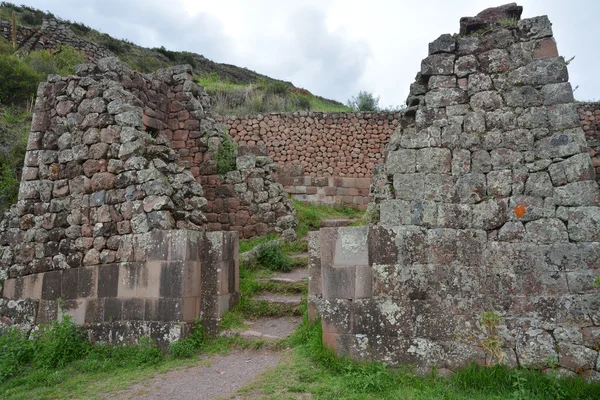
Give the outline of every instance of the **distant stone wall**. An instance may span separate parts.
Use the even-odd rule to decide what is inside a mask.
[[[589,151],[596,174],[597,180],[600,179],[600,102],[595,102],[593,103],[580,103],[578,109],[580,119],[585,133],[589,148]]]
[[[456,370],[473,362],[548,369],[558,367],[562,374],[600,378],[600,290],[594,284],[600,273],[600,192],[563,57],[559,57],[547,16],[519,20],[523,8],[513,4],[483,11],[477,17],[461,19],[461,35],[443,35],[429,45],[429,56],[424,59],[408,99],[409,107],[385,149],[385,161],[377,171],[368,215],[380,222],[370,227],[324,228],[310,236],[309,291],[309,313],[322,318],[323,342],[339,354],[366,361],[376,360],[392,365],[414,365],[419,372]]]
[[[23,51],[50,50],[56,49],[60,45],[69,45],[81,52],[87,55],[89,61],[96,62],[102,58],[115,56],[112,52],[103,46],[86,40],[76,35],[67,24],[53,18],[45,18],[41,29],[37,29],[21,27],[17,28],[17,37],[18,49]],[[0,35],[10,43],[12,40],[12,25],[11,21],[0,20]]]
[[[229,129],[230,135],[240,144],[264,144],[270,157],[280,166],[302,166],[304,176],[321,177],[329,177],[333,176],[363,178],[371,176],[372,165],[381,162],[383,147],[397,126],[400,114],[383,112],[379,113],[336,113],[314,112],[296,112],[292,113],[278,113],[238,117],[217,117],[217,121],[226,125]]]

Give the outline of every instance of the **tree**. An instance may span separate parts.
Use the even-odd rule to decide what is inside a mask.
[[[357,95],[350,98],[347,103],[347,106],[351,108],[355,111],[379,111],[379,97],[375,97],[372,93],[365,91],[360,91]]]

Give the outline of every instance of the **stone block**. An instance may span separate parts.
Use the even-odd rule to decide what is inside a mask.
[[[416,173],[414,174],[395,174],[393,178],[393,184],[396,196],[397,199],[410,200],[422,199],[424,194],[425,182],[425,173]]]
[[[107,265],[102,265],[98,267],[98,285],[97,294],[99,298],[112,297],[116,297],[118,293],[119,275],[119,268],[118,264],[111,264]]]
[[[452,155],[450,149],[438,148],[425,148],[417,151],[416,160],[416,172],[436,173],[441,174],[446,173],[450,173],[452,168]]]
[[[553,218],[548,218],[544,219],[539,219],[535,221],[529,222],[525,225],[527,233],[526,238],[529,241],[540,243],[546,243],[565,242],[569,240],[569,236],[565,224],[561,220]]]
[[[356,265],[369,265],[368,244],[368,236],[369,232],[368,227],[344,227],[342,228],[338,228],[333,261],[333,266]]]
[[[396,234],[393,229],[388,228],[376,225],[369,228],[368,247],[368,253],[369,257],[368,264],[370,266],[374,264],[393,264],[397,262],[398,258],[398,252],[395,239],[396,238]]]
[[[487,177],[487,194],[494,197],[498,196],[502,197],[506,197],[510,196],[512,188],[512,170],[496,170],[488,173],[486,177]]]
[[[333,266],[329,267],[324,265],[322,269],[323,295],[323,299],[355,299],[356,275],[356,266]]]
[[[464,203],[471,204],[478,203],[484,199],[486,195],[486,175],[479,173],[469,173],[459,177],[456,183],[455,191],[460,203]]]
[[[594,181],[587,180],[585,181],[574,182],[563,186],[554,188],[554,199],[557,206],[581,206],[600,205],[600,192],[598,188],[598,184]]]
[[[386,161],[386,168],[388,174],[399,174],[414,173],[416,169],[416,159],[417,151],[410,149],[399,149],[401,150],[393,151],[389,152]]]
[[[74,268],[62,271],[61,287],[61,291],[60,298],[64,300],[70,300],[78,298],[78,284],[79,268]]]
[[[440,75],[452,75],[454,71],[454,62],[455,56],[452,54],[446,54],[443,53],[439,54],[435,54],[431,55],[422,61],[421,66],[421,73],[423,76]]]
[[[34,274],[23,277],[23,281],[22,298],[27,299],[36,299],[38,300],[42,298],[43,278],[44,274]]]
[[[425,103],[428,107],[433,108],[437,108],[456,105],[462,104],[466,104],[469,102],[469,98],[467,92],[460,88],[443,88],[430,91],[425,95]]]
[[[97,293],[98,275],[98,266],[92,266],[90,267],[79,267],[78,270],[77,294],[77,298],[96,297]]]
[[[552,182],[556,186],[560,186],[569,183],[578,181],[591,180],[595,180],[595,173],[591,159],[588,154],[583,153],[581,154],[577,154],[564,161],[552,164],[548,168]]]
[[[472,206],[468,204],[462,204],[440,203],[437,207],[437,222],[436,226],[441,228],[464,229],[470,228],[472,224]]]
[[[568,209],[568,219],[567,228],[568,226],[569,240],[577,242],[600,242],[600,209],[596,207],[574,207]]]
[[[321,252],[320,247],[321,243],[320,236],[320,232],[309,232],[308,236],[309,252],[308,272],[309,278],[308,289],[310,294],[318,296],[322,295],[321,261]]]
[[[429,44],[429,55],[440,53],[453,53],[456,47],[456,43],[454,37],[449,34],[444,34],[434,41]]]
[[[42,292],[42,300],[57,300],[61,295],[61,286],[62,276],[61,271],[52,271],[44,273]]]
[[[557,104],[548,107],[548,114],[549,128],[553,131],[559,131],[572,128],[579,128],[581,124],[576,103],[569,103],[567,104]]]
[[[525,195],[529,196],[542,197],[552,197],[554,189],[549,174],[546,172],[539,172],[530,174],[526,182],[525,189]]]

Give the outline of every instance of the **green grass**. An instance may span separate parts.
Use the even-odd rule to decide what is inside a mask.
[[[587,383],[580,378],[561,379],[532,370],[522,369],[511,370],[503,366],[483,367],[475,365],[460,370],[449,378],[440,377],[434,370],[427,376],[423,377],[412,374],[410,368],[390,369],[379,363],[368,363],[362,364],[336,357],[330,350],[323,348],[320,323],[312,325],[306,319],[289,341],[295,348],[293,352],[288,353],[277,367],[263,375],[260,379],[242,388],[237,394],[239,398],[283,399],[304,398],[327,399],[441,399],[449,400],[494,399],[600,399],[600,383]]]
[[[294,204],[296,209],[299,222],[297,229],[297,234],[299,238],[305,237],[308,232],[312,230],[317,230],[321,225],[323,219],[346,218],[351,218],[360,219],[364,213],[364,211],[345,205],[333,206],[322,205],[294,200]]]
[[[258,245],[277,239],[279,237],[275,234],[272,233],[264,236],[259,236],[247,239],[241,239],[239,242],[239,254],[247,252],[251,250]]]
[[[203,86],[212,99],[213,111],[219,114],[232,115],[243,115],[268,112],[317,111],[338,112],[351,111],[348,107],[340,103],[304,92],[297,91],[291,84],[280,81],[262,79],[252,83],[235,83],[221,78],[215,73],[201,75],[195,79],[197,83]]]

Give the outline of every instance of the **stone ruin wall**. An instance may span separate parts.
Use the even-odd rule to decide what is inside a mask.
[[[208,184],[204,189],[199,182],[215,173],[208,147],[219,148],[222,132],[209,116],[207,95],[192,81],[190,66],[173,67],[148,75],[133,72],[114,58],[105,58],[94,64],[78,65],[77,76],[63,77],[53,76],[39,86],[25,161],[18,203],[8,210],[0,224],[0,273],[4,282],[0,310],[3,324],[27,329],[67,314],[77,323],[86,326],[92,339],[114,342],[149,335],[164,344],[186,333],[194,318],[202,316],[205,327],[215,333],[219,318],[239,298],[238,277],[238,233],[213,230],[208,221],[211,189],[224,202],[238,202],[238,207],[253,210],[252,204],[262,209],[251,189],[242,191],[239,201],[235,191],[219,192],[221,186]],[[265,200],[273,209],[290,203],[282,194],[281,187],[270,180],[268,173],[271,161],[263,156],[261,168],[253,164],[258,157],[243,155],[237,158],[240,168],[227,174],[227,179],[259,181],[270,189]],[[293,206],[278,217],[292,228],[295,224]],[[185,133],[189,138],[182,147],[175,138]],[[277,219],[270,219],[268,229],[278,229]]]
[[[379,216],[379,224],[366,227],[326,228],[310,236],[309,289],[309,315],[322,318],[324,344],[353,359],[381,361],[390,365],[414,365],[422,373],[435,366],[442,372],[475,363],[531,366],[544,369],[557,365],[563,375],[600,376],[600,290],[593,284],[600,273],[600,193],[563,57],[559,57],[547,16],[519,20],[522,9],[513,3],[461,21],[461,35],[443,35],[432,43],[408,98],[409,109],[386,147],[384,165],[377,172],[370,213]]]
[[[590,102],[588,103],[580,103],[578,107],[579,115],[586,137],[592,162],[596,172],[597,180],[600,179],[600,102]]]
[[[72,31],[69,25],[53,18],[44,18],[41,29],[22,27],[17,27],[17,39],[18,49],[25,52],[41,50],[54,50],[60,45],[68,45],[81,52],[87,55],[88,61],[97,62],[102,58],[111,57],[116,57],[113,53],[103,46],[89,41],[79,37]],[[0,20],[0,34],[7,42],[12,43],[12,22],[8,21]]]
[[[294,198],[305,201],[333,204],[343,203],[365,209],[369,201],[369,189],[372,182],[373,166],[381,163],[385,146],[396,129],[401,118],[402,112],[354,113],[295,112],[245,116],[215,116],[216,121],[224,124],[235,141],[241,145],[266,145],[267,154],[274,160],[278,168],[274,176],[275,180],[283,185],[286,192]],[[590,149],[595,168],[600,168],[600,103],[578,103],[579,114]]]
[[[299,200],[332,204],[344,203],[365,208],[368,202],[370,180],[373,165],[381,163],[383,148],[398,124],[401,114],[388,112],[366,113],[293,112],[295,113],[277,113],[249,116],[218,116],[216,120],[227,126],[230,134],[240,145],[264,145],[269,155],[279,167],[275,179],[285,187],[286,192]]]

